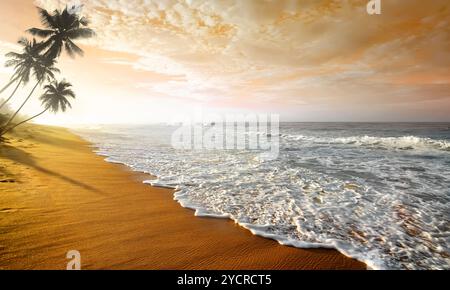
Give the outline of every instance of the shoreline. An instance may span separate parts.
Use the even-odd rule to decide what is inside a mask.
[[[195,216],[193,210],[182,207],[174,198],[174,190],[152,186],[143,182],[151,175],[134,171],[125,165],[105,161],[103,156],[95,154],[87,141],[63,128],[35,125],[28,125],[9,136],[10,144],[0,145],[0,190],[3,194],[0,198],[0,269],[65,269],[67,262],[66,253],[71,250],[77,250],[81,253],[82,269],[321,269],[366,269],[366,264],[347,257],[333,249],[304,249],[281,245],[276,241],[254,235],[231,220]]]

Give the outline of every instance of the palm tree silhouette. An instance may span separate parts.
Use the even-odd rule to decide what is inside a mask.
[[[48,111],[55,113],[60,111],[65,112],[68,108],[72,108],[72,107],[68,99],[69,98],[75,99],[75,94],[71,88],[73,86],[68,82],[64,80],[60,82],[55,80],[49,84],[44,87],[45,90],[43,95],[40,98],[42,104],[45,109],[41,112],[23,121],[4,131],[2,135],[27,122],[42,115]]]
[[[45,27],[45,29],[33,28],[26,30],[33,35],[46,39],[40,47],[41,52],[45,50],[44,56],[53,59],[59,57],[64,47],[69,56],[73,57],[77,54],[82,56],[84,54],[83,50],[74,43],[74,40],[84,38],[89,38],[95,35],[94,31],[87,27],[89,23],[85,17],[82,17],[75,13],[69,13],[67,6],[62,12],[59,10],[55,10],[51,15],[47,10],[37,7],[41,18],[41,21]]]
[[[54,66],[56,61],[52,59],[49,59],[43,56],[38,56],[34,61],[31,69],[34,77],[36,79],[36,83],[32,90],[16,112],[11,116],[5,126],[3,126],[3,130],[0,133],[0,137],[4,134],[8,127],[17,115],[25,105],[31,97],[38,86],[44,82],[53,80],[55,77],[55,73],[61,72]]]
[[[23,46],[23,52],[21,53],[10,52],[5,56],[11,59],[5,63],[5,67],[14,67],[15,72],[11,78],[13,80],[18,81],[17,85],[14,90],[8,98],[0,105],[0,109],[4,107],[13,97],[21,84],[25,84],[29,81],[31,70],[36,60],[40,58],[38,50],[39,45],[36,40],[30,41],[25,38],[21,38],[18,42],[19,45]]]

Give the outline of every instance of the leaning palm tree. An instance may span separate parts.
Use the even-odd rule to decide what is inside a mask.
[[[59,73],[59,69],[54,66],[56,62],[53,60],[48,59],[42,56],[35,60],[32,67],[33,73],[34,78],[36,79],[36,83],[30,93],[24,101],[16,112],[10,117],[8,121],[0,132],[0,136],[4,134],[5,131],[17,115],[22,109],[29,100],[38,86],[44,82],[54,80],[55,76],[55,73]]]
[[[4,107],[13,97],[21,84],[25,84],[28,83],[33,65],[40,57],[38,50],[39,45],[34,38],[32,41],[25,38],[21,38],[17,43],[23,47],[23,52],[21,53],[11,52],[5,55],[10,58],[5,64],[6,67],[14,67],[15,71],[11,79],[18,82],[14,90],[11,94],[5,101],[0,104],[0,109]]]
[[[44,56],[53,59],[59,57],[63,49],[73,58],[76,54],[83,56],[83,50],[74,43],[74,40],[85,38],[89,38],[95,35],[94,31],[87,27],[89,23],[85,17],[82,17],[75,13],[70,13],[67,6],[62,12],[60,10],[56,10],[51,14],[47,10],[37,7],[41,18],[41,21],[46,29],[32,28],[27,31],[31,34],[46,39],[41,46],[41,51],[45,51]]]
[[[75,99],[75,94],[71,88],[73,86],[65,80],[59,82],[55,80],[49,84],[44,87],[45,90],[43,95],[40,97],[44,110],[38,114],[35,115],[25,120],[2,132],[0,136],[1,136],[19,126],[42,115],[48,111],[55,113],[60,111],[65,112],[69,108],[71,108],[71,105],[68,99],[69,98]]]

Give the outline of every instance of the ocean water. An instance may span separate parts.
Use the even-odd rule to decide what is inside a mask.
[[[258,151],[246,150],[175,150],[170,144],[172,132],[178,127],[167,125],[130,126],[102,126],[74,130],[94,144],[98,154],[107,156],[108,161],[126,164],[135,170],[152,174],[158,178],[147,182],[156,185],[176,188],[175,198],[182,206],[194,209],[196,215],[232,219],[255,234],[274,239],[282,244],[305,248],[316,247],[330,247],[366,263],[371,269],[450,269],[450,124],[411,123],[281,123],[280,128],[280,154],[276,160],[262,160]]]

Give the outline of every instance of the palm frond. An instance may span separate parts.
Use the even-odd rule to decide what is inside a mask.
[[[75,99],[76,97],[76,96],[73,90],[66,90],[62,93],[68,97]]]
[[[49,49],[49,47],[51,47],[54,42],[54,38],[53,36],[51,37],[45,41],[38,44],[37,43],[36,49],[38,52],[42,52]]]
[[[82,17],[79,19],[79,23],[83,26],[88,26],[90,23],[89,19],[86,18],[86,17]]]
[[[57,28],[57,24],[55,20],[55,16],[50,14],[47,10],[43,9],[44,8],[37,7],[39,15],[40,15],[41,22],[48,28],[53,29]]]
[[[70,38],[72,39],[89,38],[95,36],[95,32],[92,29],[88,28],[78,28],[74,29],[68,30],[66,35]]]
[[[4,55],[8,58],[12,58],[17,59],[22,58],[22,54],[21,54],[14,52],[8,52],[8,53]]]
[[[31,43],[27,38],[23,37],[22,37],[16,42],[20,45],[24,47],[31,46]]]
[[[5,67],[10,67],[19,65],[23,62],[21,60],[17,59],[10,59],[12,60],[7,60],[5,63]]]
[[[57,40],[54,40],[50,47],[44,55],[48,58],[51,59],[55,59],[61,54],[63,43],[63,41],[59,39],[55,39]]]
[[[46,38],[51,36],[54,32],[53,30],[46,29],[32,28],[25,31],[27,32],[33,35],[33,36],[37,36],[42,38]]]
[[[65,49],[69,56],[73,57],[77,54],[81,56],[85,55],[84,54],[84,51],[76,45],[70,40],[67,40],[65,43]]]

